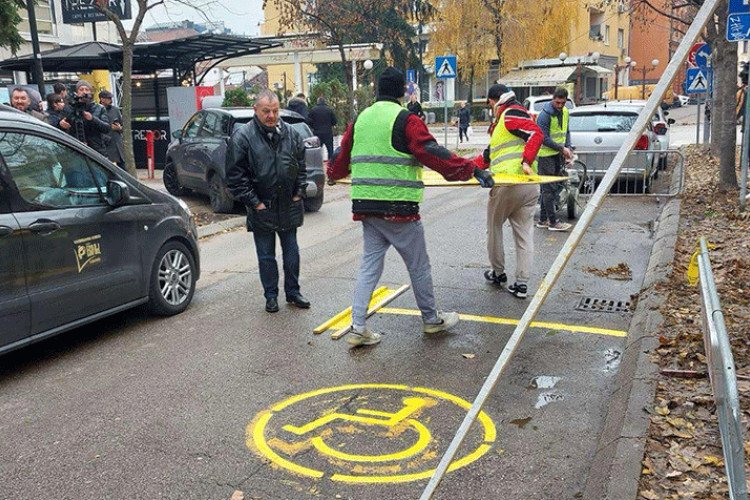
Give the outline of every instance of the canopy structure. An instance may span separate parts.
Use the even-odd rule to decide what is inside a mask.
[[[202,62],[215,61],[205,71],[228,59],[260,53],[268,49],[281,46],[280,42],[227,35],[221,35],[208,33],[162,42],[136,44],[134,48],[133,65],[133,72],[137,74],[147,74],[168,69],[174,70],[175,80],[179,81],[191,74],[196,75],[196,65]],[[121,71],[123,58],[122,48],[116,45],[99,42],[88,42],[72,46],[55,49],[41,53],[44,70],[48,72],[89,72],[96,69],[104,69],[112,71]],[[33,61],[33,55],[27,55],[0,61],[0,69],[31,72]]]
[[[579,69],[577,66],[556,66],[552,67],[539,67],[520,69],[515,69],[500,77],[500,81],[511,87],[545,87],[561,85],[569,81],[573,81],[577,77]],[[605,77],[613,72],[609,69],[596,65],[582,65],[581,68],[584,77],[588,76]]]

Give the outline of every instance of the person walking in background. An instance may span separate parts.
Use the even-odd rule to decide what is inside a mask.
[[[534,252],[533,230],[534,226],[534,214],[540,190],[538,184],[513,184],[493,187],[490,192],[487,210],[488,241],[487,246],[489,258],[492,268],[484,273],[485,279],[494,285],[505,287],[515,297],[523,299],[527,297],[530,274]],[[497,119],[492,128],[490,143],[483,155],[474,161],[489,167],[493,174],[534,174],[536,169],[536,157],[544,138],[539,127],[526,110],[516,99],[515,93],[504,84],[495,84],[488,91],[488,103]],[[511,223],[516,251],[516,280],[508,287],[503,238],[503,226],[507,220]]]
[[[351,173],[352,185],[351,190],[353,219],[362,222],[364,249],[352,305],[352,328],[347,342],[354,346],[377,344],[381,339],[381,335],[366,328],[367,309],[373,292],[383,272],[385,255],[390,246],[395,247],[408,269],[415,298],[420,309],[425,333],[437,333],[454,327],[459,321],[458,313],[438,311],[435,299],[430,262],[428,257],[423,226],[420,221],[419,206],[423,198],[422,165],[436,171],[449,181],[467,180],[474,175],[484,187],[492,187],[493,181],[490,173],[476,168],[472,160],[459,157],[437,144],[424,123],[416,114],[403,109],[400,103],[406,83],[403,73],[389,66],[379,78],[377,101],[361,113],[353,124],[348,127],[343,137],[341,146],[328,166],[328,177],[333,180],[344,178]]]
[[[279,118],[280,103],[277,96],[267,88],[260,93],[254,106],[255,114],[252,120],[233,133],[227,146],[226,167],[227,185],[234,198],[247,207],[247,230],[253,233],[259,265],[259,271],[266,301],[265,310],[270,313],[278,312],[278,287],[279,275],[276,257],[276,238],[278,234],[282,249],[286,301],[296,307],[306,309],[310,307],[310,302],[301,295],[299,283],[300,259],[297,238],[297,228],[303,225],[304,209],[303,200],[307,176],[305,160],[305,146],[301,135]]]
[[[307,121],[309,117],[308,114],[308,109],[306,99],[304,93],[298,93],[297,95],[289,100],[286,108],[299,114]]]
[[[309,112],[308,122],[311,127],[313,132],[325,146],[327,150],[329,160],[333,155],[333,146],[334,128],[337,124],[337,120],[334,112],[327,104],[324,98],[319,97],[317,103]]]
[[[463,142],[465,136],[466,141],[469,141],[468,133],[468,129],[470,125],[471,121],[471,111],[469,107],[467,107],[466,102],[461,102],[460,107],[458,114],[459,136],[460,142]]]
[[[539,152],[538,167],[539,175],[560,176],[565,162],[573,159],[569,129],[569,112],[566,106],[569,91],[559,86],[554,92],[552,100],[544,104],[543,108],[537,118],[537,122],[544,136],[543,145]],[[541,184],[541,212],[540,219],[536,226],[540,228],[545,228],[551,231],[568,231],[573,225],[556,220],[556,200],[560,186],[556,183]]]
[[[410,100],[407,106],[408,111],[417,115],[420,119],[425,120],[425,113],[424,113],[421,105],[418,101],[416,91],[410,95]]]
[[[123,120],[121,111],[119,107],[113,105],[113,94],[106,90],[102,90],[99,94],[99,99],[100,103],[105,109],[110,122],[110,139],[107,145],[107,157],[120,168],[125,169],[125,152],[122,134],[123,129],[122,122]]]

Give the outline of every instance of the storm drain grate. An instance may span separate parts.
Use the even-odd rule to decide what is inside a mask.
[[[575,308],[577,310],[585,311],[606,312],[616,313],[617,312],[631,312],[631,302],[627,301],[608,299],[589,297],[583,297]]]

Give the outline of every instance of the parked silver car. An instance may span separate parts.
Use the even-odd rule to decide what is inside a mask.
[[[595,181],[603,177],[638,117],[640,111],[635,105],[611,104],[580,106],[570,112],[570,126],[571,142],[580,160],[587,165],[587,175]],[[632,153],[627,159],[620,173],[621,179],[640,183],[641,190],[646,191],[656,173],[657,157],[652,153]],[[649,122],[646,129],[636,144],[635,150],[660,150],[660,144],[652,122]]]
[[[652,115],[651,120],[652,127],[660,146],[659,149],[666,152],[670,146],[670,126],[675,123],[674,119],[668,118],[669,112],[659,107],[656,112]],[[645,108],[646,100],[621,100],[619,101],[609,101],[608,106],[616,105],[626,108],[631,107],[639,113]],[[658,155],[658,164],[659,168],[665,168],[668,155],[665,153]]]
[[[228,140],[234,130],[252,120],[254,113],[253,108],[217,108],[202,110],[194,114],[181,129],[173,133],[174,140],[168,148],[163,177],[165,188],[173,195],[178,196],[188,189],[208,195],[213,210],[220,213],[231,212],[236,204],[226,185],[225,160]],[[303,138],[306,148],[306,164],[308,183],[304,203],[306,211],[318,211],[323,203],[325,176],[323,160],[323,149],[319,140],[312,132],[302,116],[292,111],[281,109],[280,114],[281,119],[297,131]]]

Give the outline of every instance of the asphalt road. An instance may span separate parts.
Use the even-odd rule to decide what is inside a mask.
[[[374,316],[368,325],[385,333],[381,345],[351,350],[345,341],[311,333],[314,328],[349,306],[361,248],[359,224],[351,221],[345,187],[335,187],[321,212],[310,215],[300,233],[303,293],[314,303],[309,311],[283,307],[277,315],[266,314],[250,235],[239,230],[202,241],[203,275],[192,306],[179,317],[154,319],[141,310],[125,313],[0,358],[0,498],[161,498],[222,499],[242,490],[246,498],[417,498],[463,417],[471,402],[513,330],[506,320],[519,319],[528,303],[485,283],[485,192],[477,188],[432,188],[422,208],[439,305],[472,316],[449,334],[423,335],[411,291],[389,304],[389,313]],[[436,497],[478,499],[573,498],[582,491],[607,407],[624,340],[618,333],[627,330],[632,314],[583,311],[575,309],[583,297],[628,301],[640,290],[651,246],[651,224],[661,209],[655,200],[617,198],[608,200],[537,319],[549,324],[531,329],[487,405],[482,424],[474,427],[459,455],[465,462],[445,479]],[[536,260],[531,286],[533,291],[567,236],[536,229]],[[390,251],[382,284],[393,288],[408,283],[408,275],[395,252]],[[597,271],[623,264],[633,273],[630,280],[609,279]]]

